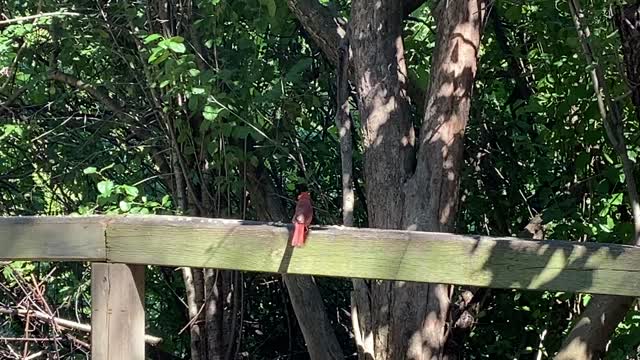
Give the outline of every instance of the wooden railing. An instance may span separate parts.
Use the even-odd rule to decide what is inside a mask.
[[[183,266],[277,273],[444,283],[486,287],[560,291],[635,296],[640,296],[640,248],[625,245],[530,240],[408,231],[316,226],[312,228],[304,247],[294,249],[289,245],[290,229],[289,225],[234,220],[165,216],[93,216],[89,217],[0,217],[0,260],[65,261],[92,261],[92,358],[97,360],[116,359],[144,359],[144,265]]]

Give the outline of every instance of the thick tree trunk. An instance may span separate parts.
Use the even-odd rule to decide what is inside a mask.
[[[409,118],[407,89],[412,88],[408,85],[402,38],[402,18],[413,9],[401,2],[385,1],[376,2],[356,1],[352,2],[351,33],[353,80],[359,95],[359,108],[364,129],[366,193],[370,227],[405,228],[432,231],[451,231],[457,208],[459,179],[462,161],[463,135],[468,117],[472,86],[475,76],[484,1],[451,0],[439,2],[436,11],[438,26],[437,47],[433,58],[431,87],[426,98],[425,115],[420,138],[420,151],[416,152],[415,135]],[[359,337],[360,358],[391,359],[428,359],[444,357],[445,327],[450,298],[450,286],[368,281],[354,281],[354,314],[360,327],[354,331]],[[337,47],[345,33],[344,24],[313,0],[288,0],[290,8],[330,61],[337,63]]]
[[[619,322],[623,320],[628,311],[635,299],[628,297],[601,295],[591,299],[590,303],[577,320],[568,336],[564,340],[560,350],[554,358],[556,360],[586,360],[599,359],[605,352],[606,345]]]
[[[407,81],[402,38],[402,3],[395,1],[380,1],[376,7],[370,1],[352,1],[351,18],[351,44],[360,111],[364,134],[363,138],[365,150],[364,161],[369,223],[371,227],[394,229],[401,229],[404,203],[402,189],[404,184],[413,172],[415,156],[415,134],[409,118],[406,89]]]
[[[224,295],[222,283],[223,283],[223,271],[212,269],[204,269],[205,305],[205,319],[207,339],[207,360],[222,360],[224,356],[225,352],[223,337],[223,316],[224,306],[223,308]]]
[[[369,222],[371,227],[412,229],[426,231],[453,231],[458,202],[458,190],[462,163],[464,130],[468,119],[471,94],[476,71],[484,2],[454,0],[439,3],[435,12],[438,23],[437,43],[432,63],[431,86],[428,93],[424,119],[420,135],[420,150],[415,152],[415,138],[408,114],[406,67],[401,33],[403,12],[400,3],[389,1],[378,2],[376,6],[364,1],[352,2],[351,36],[356,83],[359,95],[359,107],[364,128],[365,168]],[[446,327],[451,295],[451,286],[440,284],[422,284],[398,282],[373,282],[356,289],[355,299],[364,299],[370,303],[357,304],[360,312],[368,307],[373,313],[371,317],[376,359],[434,359],[445,358]]]

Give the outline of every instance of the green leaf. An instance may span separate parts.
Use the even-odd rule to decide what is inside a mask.
[[[97,172],[97,168],[95,167],[88,167],[83,170],[84,175],[85,174],[93,174]]]
[[[611,158],[607,152],[604,152],[602,153],[605,158],[610,164],[614,164],[614,160]]]
[[[515,23],[519,22],[522,16],[522,11],[521,7],[517,5],[512,5],[514,6],[509,6],[505,13],[507,19]]]
[[[137,187],[132,186],[128,185],[123,185],[122,188],[126,194],[135,198],[136,197],[139,195],[139,191]]]
[[[234,138],[245,139],[248,135],[249,134],[251,129],[249,127],[245,126],[238,126],[233,128],[233,133],[232,133]]]
[[[234,128],[233,124],[227,123],[223,123],[222,125],[221,123],[221,128],[223,136],[227,137],[230,136]],[[229,156],[233,154],[227,154],[227,159],[229,159]]]
[[[576,168],[576,169],[579,174],[583,174],[587,171],[587,167],[589,162],[591,158],[590,154],[586,152],[582,152],[577,156],[575,164]]]
[[[169,48],[173,51],[177,53],[183,53],[187,50],[186,49],[185,45],[180,43],[170,42],[169,44]]]
[[[210,121],[205,121],[201,122],[199,130],[201,134],[205,134],[212,126],[212,122]]]
[[[119,208],[124,212],[128,212],[130,210],[131,206],[132,205],[128,202],[123,200],[119,202]]]
[[[110,196],[114,187],[114,183],[112,181],[108,180],[103,180],[97,184],[97,188],[100,193],[105,196]]]
[[[203,116],[206,120],[212,121],[216,119],[221,111],[222,111],[222,108],[210,106],[211,105],[208,105],[204,107]]]
[[[152,52],[148,60],[148,63],[154,64],[158,64],[165,60],[169,55],[169,53],[164,49],[160,47],[156,47]]]
[[[191,93],[197,95],[203,94],[205,93],[205,89],[203,88],[195,87],[191,89]]]
[[[306,57],[301,59],[294,65],[290,69],[287,73],[285,77],[285,81],[295,82],[295,81],[300,79],[301,75],[306,69],[310,68],[312,63],[312,58]]]
[[[147,44],[154,41],[162,38],[163,37],[159,34],[154,34],[156,33],[149,35],[144,39],[144,44]]]
[[[613,205],[621,205],[623,201],[623,193],[615,193],[610,200],[610,204]]]
[[[170,50],[171,49],[174,52],[179,53],[183,53],[187,50],[183,42],[184,40],[185,39],[179,36],[177,36],[171,38],[167,40],[166,44]]]

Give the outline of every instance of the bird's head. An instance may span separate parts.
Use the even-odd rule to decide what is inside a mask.
[[[308,192],[301,192],[298,196],[298,200],[305,199],[310,199],[310,193]]]

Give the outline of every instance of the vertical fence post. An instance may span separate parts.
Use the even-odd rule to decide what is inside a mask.
[[[92,325],[91,342],[91,358],[95,360],[145,360],[145,350],[144,275],[145,265],[110,264],[104,263],[92,263],[91,280],[92,312],[91,321]]]

